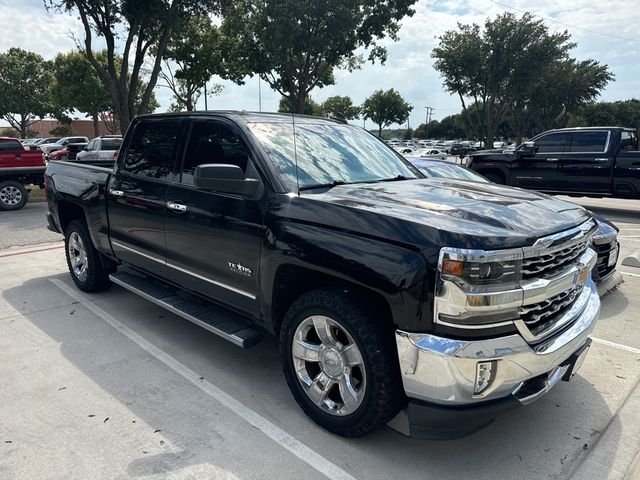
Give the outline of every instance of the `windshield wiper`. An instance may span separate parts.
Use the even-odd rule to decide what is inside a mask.
[[[404,176],[402,175],[398,175],[398,176],[390,178],[375,180],[370,183],[387,182],[397,181],[410,180],[414,180],[418,178],[416,177],[412,177],[414,178]]]
[[[332,188],[339,185],[344,185],[349,184],[354,182],[347,182],[339,180],[337,180],[329,183],[317,184],[307,185],[299,187],[299,191],[302,191],[316,189]]]

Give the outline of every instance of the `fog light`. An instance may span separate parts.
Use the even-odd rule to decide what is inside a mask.
[[[475,386],[474,387],[474,394],[479,394],[488,388],[493,380],[495,372],[496,365],[496,361],[489,361],[485,362],[481,362],[477,363]]]

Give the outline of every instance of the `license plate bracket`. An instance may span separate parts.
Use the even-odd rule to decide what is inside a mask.
[[[588,352],[591,345],[592,340],[587,338],[587,342],[569,357],[562,365],[568,365],[568,368],[562,379],[564,381],[570,381],[577,372],[581,367],[586,357]]]

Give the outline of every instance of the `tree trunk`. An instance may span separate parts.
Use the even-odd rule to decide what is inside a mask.
[[[95,137],[100,137],[99,120],[98,112],[94,111],[92,115],[93,121],[94,133]]]
[[[295,113],[300,114],[304,114],[305,112],[305,105],[306,95],[304,92],[300,91],[298,93],[296,111]]]
[[[382,136],[382,124],[378,124],[379,127],[378,132],[378,136],[381,140]]]

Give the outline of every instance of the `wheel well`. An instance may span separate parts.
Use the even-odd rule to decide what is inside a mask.
[[[286,312],[294,301],[305,293],[322,288],[332,286],[344,286],[353,290],[356,295],[366,299],[368,305],[373,307],[375,311],[382,313],[381,317],[388,320],[391,325],[393,321],[390,306],[384,297],[377,292],[340,278],[303,267],[292,265],[283,265],[278,268],[275,278],[272,299],[272,320],[274,331],[278,333]]]
[[[75,204],[68,202],[64,201],[60,201],[57,206],[60,224],[60,227],[63,233],[66,231],[67,227],[71,221],[78,219],[86,221],[84,210],[79,206]]]
[[[485,169],[487,170],[483,170],[476,172],[484,176],[489,176],[493,175],[498,177],[503,180],[502,181],[503,183],[506,182],[506,175],[501,170],[495,169]]]

